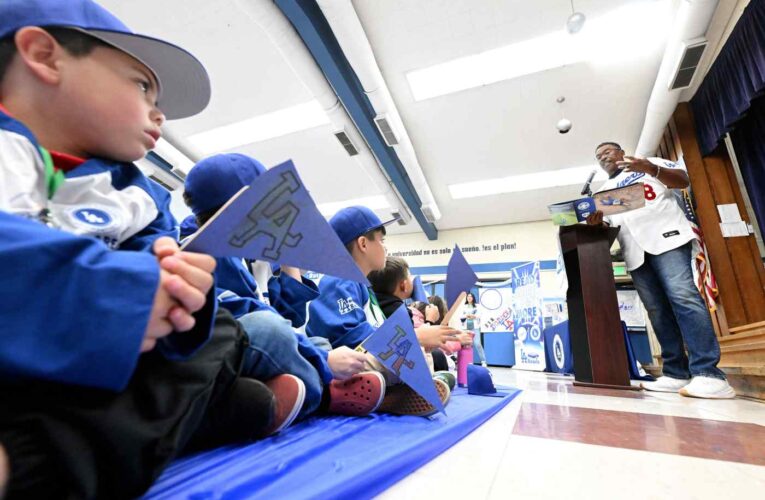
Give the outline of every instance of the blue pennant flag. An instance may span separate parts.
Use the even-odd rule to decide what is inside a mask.
[[[411,297],[413,301],[417,301],[421,302],[428,303],[428,295],[424,287],[420,276],[416,276],[413,281],[413,291]]]
[[[368,285],[368,281],[354,261],[332,228],[320,213],[301,180],[291,160],[270,169],[255,180],[253,184],[237,193],[216,215],[205,224],[185,246],[185,250],[204,253],[217,257],[228,256],[267,261],[296,267],[354,281]]]
[[[406,306],[402,305],[369,337],[363,342],[362,347],[370,353],[377,359],[390,371],[396,374],[399,378],[416,392],[440,411],[444,410],[430,373],[424,354],[419,344],[410,318],[407,312]]]
[[[445,298],[447,303],[447,307],[451,307],[462,292],[469,292],[478,280],[475,274],[457,245],[456,244],[454,250],[448,264],[446,281],[445,286]]]

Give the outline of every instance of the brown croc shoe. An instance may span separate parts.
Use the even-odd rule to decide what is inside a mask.
[[[385,397],[377,411],[382,412],[400,415],[430,416],[438,412],[438,409],[428,402],[407,385],[403,383],[387,387]],[[447,383],[439,379],[432,379],[437,390],[443,406],[446,406],[450,398],[451,392]]]

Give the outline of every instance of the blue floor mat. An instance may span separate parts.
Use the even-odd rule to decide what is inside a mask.
[[[497,387],[508,395],[504,397],[469,396],[465,389],[455,389],[446,410],[447,416],[440,414],[430,419],[419,417],[378,414],[363,418],[331,416],[314,417],[289,428],[280,434],[247,446],[227,447],[182,458],[171,465],[147,494],[146,499],[188,498],[197,500],[206,499],[283,498],[297,499],[320,498],[369,498],[379,493],[442,453],[482,424],[511,401],[521,391]]]

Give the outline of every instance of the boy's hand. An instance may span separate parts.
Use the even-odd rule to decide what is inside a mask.
[[[421,346],[428,350],[439,348],[444,346],[447,341],[456,340],[459,331],[446,325],[423,325],[415,330],[419,342]]]
[[[168,335],[174,331],[184,331],[192,328],[195,322],[194,318],[185,310],[176,303],[167,289],[168,285],[168,281],[175,277],[160,269],[160,281],[156,291],[150,317],[141,346],[141,352],[146,352],[152,350],[155,346],[158,339]]]
[[[168,237],[164,237],[156,240],[153,247],[154,252],[160,262],[161,271],[171,274],[162,280],[165,291],[181,306],[170,311],[167,316],[176,331],[187,331],[193,327],[194,321],[191,315],[204,307],[207,293],[214,283],[213,274],[216,263],[213,257],[203,254],[181,251],[175,241]]]
[[[468,347],[472,346],[473,340],[473,335],[467,332],[461,332],[456,335],[457,339],[463,347]]]
[[[425,320],[435,324],[439,319],[440,314],[438,308],[432,304],[428,304],[425,308]]]
[[[294,267],[290,266],[283,265],[280,266],[281,272],[294,279],[299,282],[302,282],[302,277],[299,268]]]
[[[346,346],[342,346],[330,351],[328,357],[328,363],[335,379],[340,380],[345,380],[360,372],[365,371],[365,363],[367,356],[363,353],[355,351]]]

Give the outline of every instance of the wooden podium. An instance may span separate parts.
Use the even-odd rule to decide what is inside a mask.
[[[618,389],[637,389],[630,385],[627,355],[619,312],[610,253],[610,248],[620,228],[577,224],[560,227],[560,240],[568,281],[567,299],[569,320],[569,328],[575,376],[574,385]]]

